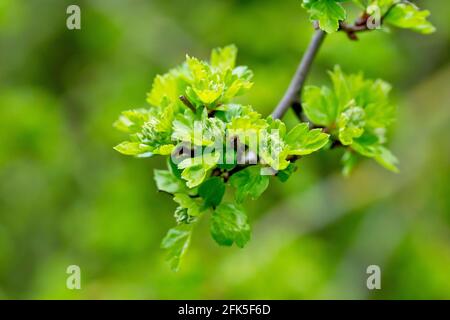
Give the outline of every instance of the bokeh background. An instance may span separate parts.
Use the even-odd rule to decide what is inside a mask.
[[[282,95],[312,34],[312,29],[299,0],[169,0],[153,1],[85,0],[0,0],[0,298],[123,299],[218,299],[222,298],[295,299],[326,298],[359,299],[450,298],[450,127],[449,2],[440,0],[418,1],[421,6],[432,11],[431,20],[438,29],[436,34],[425,36],[402,30],[361,34],[358,42],[349,41],[344,34],[333,34],[326,39],[308,81],[312,84],[328,84],[326,71],[339,63],[346,72],[364,71],[367,77],[380,77],[394,84],[393,98],[399,105],[398,122],[392,135],[392,149],[401,161],[401,174],[389,173],[369,160],[363,162],[349,179],[341,176],[339,160],[342,151],[319,153],[301,161],[299,171],[286,184],[274,181],[261,200],[246,203],[253,229],[252,242],[244,249],[218,247],[209,236],[207,219],[196,229],[191,246],[179,273],[172,273],[166,264],[159,244],[167,229],[174,225],[173,213],[175,205],[167,195],[156,193],[152,169],[165,167],[163,159],[138,160],[120,155],[111,148],[125,138],[111,126],[122,110],[145,106],[145,97],[154,76],[181,62],[186,53],[206,59],[211,48],[232,43],[240,47],[239,62],[254,69],[254,89],[240,100],[251,104],[263,114],[269,114]],[[69,4],[79,4],[82,11],[82,30],[72,32],[66,28],[66,9]],[[80,265],[82,274],[82,290],[66,290],[66,267],[72,264]],[[382,268],[382,290],[369,291],[366,287],[366,267],[373,264]],[[284,118],[290,126],[297,121],[291,112]]]

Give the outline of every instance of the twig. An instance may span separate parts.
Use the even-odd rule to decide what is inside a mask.
[[[301,92],[307,76],[313,61],[326,35],[324,31],[316,28],[316,31],[294,75],[288,88],[272,114],[273,119],[281,119],[284,115],[289,107],[292,107],[299,120],[304,121],[300,97]],[[373,30],[368,27],[367,21],[371,16],[366,12],[364,12],[359,19],[356,20],[354,24],[348,24],[343,21],[339,22],[339,31],[345,32],[351,40],[357,40],[356,33]],[[381,18],[381,22],[390,11],[399,3],[394,3]],[[404,0],[400,3],[410,3],[409,1]]]
[[[320,30],[316,30],[312,40],[304,55],[288,88],[283,97],[272,114],[273,119],[281,119],[289,108],[295,103],[299,103],[300,94],[310,68],[315,57],[327,33],[319,29]]]
[[[196,113],[196,109],[195,108],[189,100],[184,95],[180,95],[182,96],[179,96],[179,98],[183,103],[185,105],[192,111],[195,113]]]

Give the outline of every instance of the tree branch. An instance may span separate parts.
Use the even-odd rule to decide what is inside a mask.
[[[297,103],[301,103],[299,101],[300,94],[310,68],[315,57],[326,35],[327,34],[320,29],[316,30],[311,42],[300,63],[288,88],[283,97],[272,114],[273,119],[281,119],[284,115],[288,109],[290,107]]]
[[[312,63],[326,35],[325,31],[319,30],[316,25],[316,31],[294,75],[288,88],[272,114],[273,119],[281,119],[289,108],[292,107],[296,115],[301,121],[305,121],[304,117],[302,114],[302,108],[300,99],[300,95]],[[357,19],[354,24],[348,24],[343,21],[340,22],[338,31],[344,31],[351,40],[357,40],[356,33],[360,32],[371,31],[367,23],[370,16],[367,12],[363,12],[360,18]],[[386,13],[381,18],[381,22],[390,11],[397,3],[390,7]],[[401,3],[409,1],[404,0]]]

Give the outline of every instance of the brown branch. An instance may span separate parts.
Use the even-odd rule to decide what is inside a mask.
[[[193,111],[195,115],[196,112],[196,109],[195,108],[192,104],[188,99],[186,96],[182,95],[180,96],[179,97],[180,101],[192,111]]]
[[[299,97],[307,76],[313,61],[326,35],[326,33],[321,29],[316,30],[311,42],[300,63],[294,75],[288,88],[283,97],[273,112],[271,116],[275,119],[281,119],[289,108],[293,106],[294,103],[299,103]]]

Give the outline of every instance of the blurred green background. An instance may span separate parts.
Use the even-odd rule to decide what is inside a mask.
[[[255,74],[253,91],[242,99],[264,114],[269,114],[282,95],[312,34],[312,29],[299,0],[169,0],[153,1],[85,0],[0,0],[0,298],[131,299],[234,298],[238,299],[381,298],[450,298],[450,126],[449,2],[436,0],[417,2],[432,12],[431,20],[439,31],[429,37],[398,29],[391,33],[379,31],[361,34],[358,42],[349,41],[344,34],[333,34],[326,39],[308,81],[312,84],[328,84],[326,71],[339,63],[347,73],[363,70],[368,77],[380,77],[394,84],[393,98],[399,104],[399,117],[391,148],[401,160],[401,174],[389,173],[369,160],[364,161],[348,179],[340,175],[340,150],[317,154],[301,161],[299,171],[287,183],[273,182],[263,198],[246,204],[253,229],[252,242],[244,249],[219,247],[210,238],[206,220],[197,228],[187,257],[178,273],[171,272],[158,245],[169,227],[174,225],[173,213],[175,206],[169,196],[156,193],[152,169],[164,167],[164,159],[139,160],[122,156],[111,148],[125,137],[111,127],[121,110],[145,106],[145,97],[154,76],[181,62],[186,53],[206,59],[212,47],[235,43],[240,51],[238,62],[250,66]],[[66,28],[66,8],[70,3],[81,6],[82,30],[72,32]],[[80,265],[82,274],[82,290],[66,290],[66,267],[72,264]],[[373,264],[382,268],[382,290],[369,291],[366,287],[366,267]],[[285,119],[291,126],[297,121],[290,111]]]

